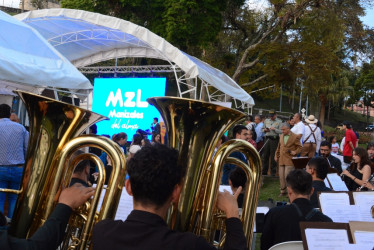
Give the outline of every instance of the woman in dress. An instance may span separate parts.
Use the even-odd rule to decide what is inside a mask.
[[[366,183],[372,172],[372,171],[367,151],[363,148],[355,148],[353,152],[353,162],[347,169],[342,172],[342,175],[345,175],[344,180],[347,186],[347,187],[350,191],[354,191],[358,188]]]

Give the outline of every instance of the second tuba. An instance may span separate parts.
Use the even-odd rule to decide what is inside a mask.
[[[167,129],[167,142],[169,146],[179,151],[179,162],[186,166],[186,176],[183,183],[183,187],[179,201],[170,212],[167,221],[171,228],[181,231],[191,231],[206,238],[209,242],[213,243],[215,230],[214,225],[219,213],[215,209],[215,204],[221,179],[221,175],[224,162],[229,162],[243,168],[248,178],[247,192],[244,198],[242,219],[243,227],[249,246],[251,246],[253,228],[258,197],[261,167],[261,161],[256,149],[249,143],[243,140],[232,140],[222,145],[212,160],[215,147],[222,135],[239,121],[245,118],[245,114],[235,110],[210,103],[188,99],[171,97],[158,97],[146,99],[149,103],[156,107],[162,116]],[[248,160],[247,164],[228,156],[234,151],[242,151]],[[219,245],[224,244],[220,241]]]

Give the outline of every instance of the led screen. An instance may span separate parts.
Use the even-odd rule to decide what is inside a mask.
[[[111,120],[97,123],[98,130],[97,134],[99,135],[106,134],[111,136],[114,134],[121,132],[125,132],[128,136],[128,140],[132,140],[133,133],[134,135],[137,129],[149,130],[154,117],[159,117],[160,115],[158,111],[151,105],[146,102],[147,98],[159,96],[165,96],[165,92],[166,78],[95,78],[94,82],[93,101],[92,110],[102,115],[107,116]]]

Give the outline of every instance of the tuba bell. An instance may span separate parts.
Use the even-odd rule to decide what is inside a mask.
[[[202,236],[212,243],[214,239],[215,225],[220,216],[218,211],[214,210],[224,162],[232,163],[244,169],[248,180],[247,190],[244,198],[242,218],[244,232],[247,238],[248,246],[251,246],[253,228],[258,197],[261,168],[261,162],[260,157],[255,148],[249,143],[243,140],[231,140],[222,145],[215,155],[211,165],[211,161],[215,146],[223,134],[237,122],[245,118],[245,114],[235,110],[210,103],[188,99],[169,97],[157,97],[146,99],[161,113],[167,129],[167,141],[169,146],[179,151],[179,162],[186,166],[186,176],[183,183],[181,195],[178,203],[172,207],[167,219],[169,226],[173,229],[181,231],[190,231]],[[248,158],[248,163],[244,163],[234,158],[227,157],[234,151],[241,151]],[[220,246],[224,243],[224,236],[221,242],[216,243]]]
[[[20,190],[1,190],[5,192],[17,193],[18,197],[9,233],[13,236],[20,238],[29,238],[45,222],[57,203],[60,189],[68,186],[74,169],[74,164],[69,165],[69,160],[75,151],[84,147],[96,147],[106,152],[113,162],[113,169],[103,201],[98,213],[99,200],[104,186],[105,176],[105,169],[103,164],[97,156],[90,154],[81,154],[75,164],[84,159],[92,160],[99,168],[99,176],[95,194],[90,203],[86,204],[87,209],[81,208],[82,214],[75,214],[74,216],[82,218],[81,223],[77,225],[79,233],[75,233],[66,239],[65,245],[70,249],[85,249],[89,246],[92,227],[96,221],[108,218],[114,219],[125,178],[125,157],[118,145],[108,138],[97,136],[80,135],[93,124],[107,118],[93,112],[49,98],[22,91],[16,91],[25,104],[29,115],[30,127],[30,135],[21,186]]]

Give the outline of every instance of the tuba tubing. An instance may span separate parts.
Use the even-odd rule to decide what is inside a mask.
[[[253,145],[246,141],[238,139],[230,140],[220,146],[213,160],[208,180],[206,185],[210,188],[205,189],[207,193],[206,197],[209,197],[206,208],[202,214],[202,235],[208,240],[212,241],[214,236],[214,231],[211,230],[212,222],[215,218],[214,217],[215,205],[218,193],[224,163],[230,163],[242,168],[246,174],[247,178],[247,185],[243,203],[241,219],[244,233],[247,239],[247,245],[250,249],[252,242],[252,234],[255,221],[256,210],[261,178],[262,164],[261,159],[257,151],[253,146]],[[243,162],[235,158],[229,157],[230,154],[235,151],[238,151],[244,154],[248,160],[249,164]],[[225,239],[224,236],[222,242],[219,242],[219,246],[223,246],[223,244]]]

